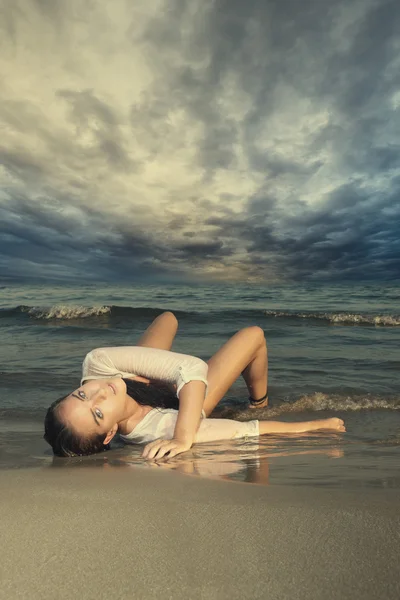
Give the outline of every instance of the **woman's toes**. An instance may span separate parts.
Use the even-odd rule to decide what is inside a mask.
[[[333,418],[331,419],[333,428],[339,431],[346,431],[343,420],[338,418]]]

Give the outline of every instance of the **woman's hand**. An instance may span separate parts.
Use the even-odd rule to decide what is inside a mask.
[[[150,383],[150,380],[147,378],[139,376],[132,376],[130,379],[148,384]]]
[[[185,442],[175,439],[168,440],[158,439],[146,445],[142,454],[142,457],[146,459],[159,459],[167,455],[168,458],[171,458],[190,449],[193,444],[189,442]]]

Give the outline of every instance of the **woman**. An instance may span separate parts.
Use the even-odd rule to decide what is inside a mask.
[[[159,459],[166,455],[172,457],[189,449],[193,443],[258,436],[264,434],[297,433],[322,429],[345,431],[342,420],[335,418],[296,423],[251,420],[247,422],[207,418],[239,375],[243,376],[250,394],[249,401],[251,408],[260,408],[268,405],[267,386],[267,349],[263,331],[258,327],[248,327],[235,334],[207,363],[195,357],[171,352],[170,349],[177,330],[177,320],[172,313],[166,312],[155,319],[135,347],[99,348],[89,353],[84,359],[81,385],[75,391],[52,404],[47,413],[45,421],[45,438],[57,456],[70,456],[91,454],[106,449],[117,432],[127,443],[147,443],[142,454],[145,459]]]

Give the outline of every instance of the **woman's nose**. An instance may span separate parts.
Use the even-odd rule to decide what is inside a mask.
[[[98,391],[94,394],[94,398],[97,402],[106,399],[107,395],[107,390],[104,388],[102,387],[97,390]]]

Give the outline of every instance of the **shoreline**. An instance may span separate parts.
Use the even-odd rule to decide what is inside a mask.
[[[17,421],[12,428],[5,422],[0,430],[0,471],[32,469],[56,470],[61,469],[86,470],[94,467],[98,470],[107,471],[114,469],[124,470],[129,478],[130,470],[153,471],[156,463],[158,471],[172,471],[187,475],[193,475],[202,480],[211,478],[264,486],[315,487],[338,489],[372,490],[376,488],[400,490],[400,478],[398,468],[399,435],[390,437],[384,430],[380,440],[373,428],[384,423],[382,415],[378,415],[379,421],[374,417],[356,414],[348,416],[349,430],[346,434],[331,434],[318,432],[292,436],[265,436],[244,440],[224,441],[194,445],[190,450],[174,458],[152,463],[142,458],[142,446],[117,444],[110,451],[86,457],[67,459],[55,458],[42,436],[42,426],[29,429],[29,423],[20,431]],[[384,419],[394,428],[400,416],[385,415]],[[376,436],[372,440],[368,427]]]
[[[329,599],[397,600],[400,596],[398,568],[400,545],[399,491],[395,489],[337,489],[307,486],[262,486],[195,477],[161,469],[73,468],[2,471],[0,538],[3,542],[0,599],[26,598],[30,600],[67,599],[74,595],[90,600],[133,597],[147,599],[201,600],[210,599]]]

